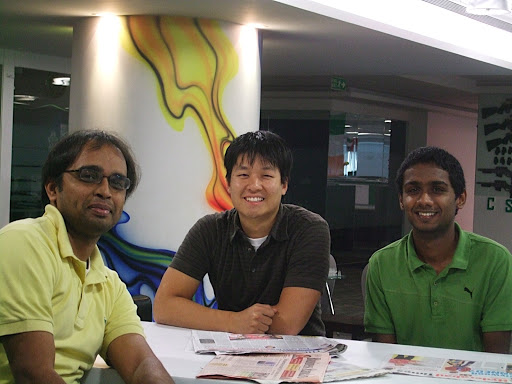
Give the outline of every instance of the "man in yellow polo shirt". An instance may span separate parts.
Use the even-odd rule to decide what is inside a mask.
[[[100,236],[112,228],[120,218],[125,200],[135,189],[138,182],[138,168],[130,149],[119,137],[103,131],[78,131],[64,138],[51,151],[43,168],[43,201],[47,203],[43,217],[15,221],[0,230],[0,383],[79,383],[84,373],[91,368],[98,353],[113,365],[126,383],[173,383],[172,379],[146,343],[133,300],[116,273],[105,267],[96,244]]]

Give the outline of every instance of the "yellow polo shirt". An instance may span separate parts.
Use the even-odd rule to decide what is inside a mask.
[[[136,312],[136,307],[126,287],[116,273],[105,266],[97,246],[91,259],[90,270],[86,275],[86,263],[78,259],[73,253],[63,218],[55,207],[47,204],[44,216],[34,219],[26,219],[13,222],[0,230],[0,336],[32,331],[45,331],[53,334],[56,348],[55,367],[58,374],[68,383],[78,383],[84,372],[91,368],[98,353],[105,359],[108,346],[116,337],[130,333],[143,334],[143,330]],[[0,343],[0,384],[14,382],[4,348]]]

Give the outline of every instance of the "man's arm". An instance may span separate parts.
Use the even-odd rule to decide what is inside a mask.
[[[268,333],[297,335],[304,327],[310,318],[321,295],[319,291],[310,288],[292,287],[285,287],[282,291],[278,304],[273,307],[277,312],[272,319],[272,323],[269,329]]]
[[[484,348],[485,352],[508,354],[510,351],[511,331],[498,331],[494,332],[483,332],[483,340]]]
[[[114,339],[110,344],[107,351],[107,356],[109,361],[127,384],[140,384],[144,383],[151,384],[169,384],[174,383],[171,377],[158,359],[154,354],[144,338],[138,334],[125,334]]]
[[[274,317],[275,311],[270,305],[256,304],[240,312],[226,311],[208,308],[192,301],[193,296],[199,285],[199,281],[173,268],[168,268],[163,277],[155,296],[153,314],[156,322],[164,324],[196,329],[237,333],[264,333],[268,331]]]
[[[372,334],[372,341],[383,343],[397,344],[396,343],[396,336],[393,334]]]
[[[63,379],[58,375],[54,368],[55,360],[55,348],[53,335],[51,333],[42,331],[34,331],[5,336],[0,339],[4,347],[14,379],[17,384],[34,383],[61,384],[65,383]]]

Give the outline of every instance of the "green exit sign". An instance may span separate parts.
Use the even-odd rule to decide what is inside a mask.
[[[346,89],[346,83],[344,79],[342,77],[334,76],[335,77],[331,77],[331,90],[341,91]]]

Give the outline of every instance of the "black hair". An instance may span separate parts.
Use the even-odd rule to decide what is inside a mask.
[[[120,150],[126,162],[127,170],[127,176],[131,182],[131,186],[126,192],[127,198],[134,192],[138,184],[140,177],[139,167],[135,160],[133,153],[129,145],[120,137],[116,133],[99,130],[81,130],[70,134],[61,139],[52,149],[49,154],[42,169],[42,190],[41,195],[43,207],[50,202],[46,192],[45,187],[50,181],[55,181],[58,187],[62,189],[62,174],[78,157],[86,145],[91,143],[93,149],[99,149],[105,145],[110,145]]]
[[[458,160],[452,155],[446,151],[440,148],[432,146],[428,146],[426,147],[421,147],[411,151],[399,167],[395,181],[397,187],[400,195],[402,195],[403,191],[404,174],[406,170],[417,164],[422,164],[431,163],[444,170],[448,173],[450,182],[457,198],[464,192],[466,188],[464,174],[462,167]]]
[[[246,158],[252,166],[257,156],[264,161],[278,168],[280,172],[282,184],[289,182],[293,159],[291,150],[287,143],[278,135],[269,131],[257,131],[243,134],[237,137],[231,144],[226,151],[224,159],[224,163],[226,170],[226,178],[229,184],[233,168],[241,156]]]

